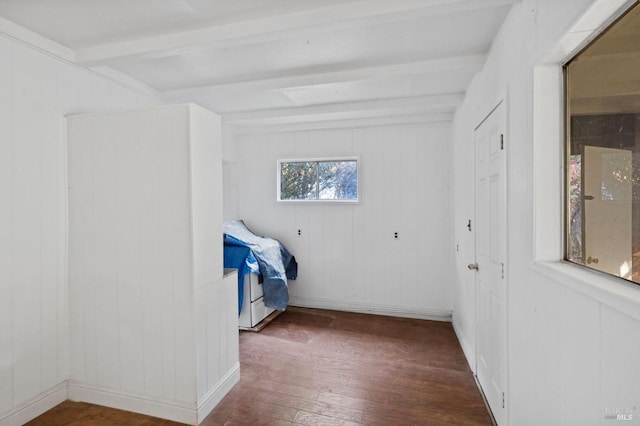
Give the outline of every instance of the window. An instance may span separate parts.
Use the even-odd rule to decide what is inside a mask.
[[[640,284],[640,73],[640,5],[636,4],[565,66],[567,124],[565,180],[566,184],[566,228],[565,259],[581,265],[635,282]]]
[[[358,175],[357,158],[338,158],[336,159],[318,159],[282,160],[278,161],[278,201],[337,201],[358,202]]]

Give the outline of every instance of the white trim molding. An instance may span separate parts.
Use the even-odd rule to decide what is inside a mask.
[[[339,301],[326,299],[312,298],[303,298],[292,296],[289,302],[290,306],[331,310],[369,314],[418,319],[447,322],[451,322],[453,313],[449,310],[411,308],[372,304],[350,301]]]
[[[5,414],[0,419],[0,426],[20,426],[30,421],[68,399],[68,394],[67,381],[65,381],[49,389]]]
[[[240,363],[238,362],[233,366],[199,403],[197,409],[196,418],[197,416],[197,424],[203,421],[206,417],[220,402],[226,395],[240,380]]]
[[[138,395],[82,383],[74,381],[70,381],[68,387],[69,399],[73,401],[89,403],[166,419],[178,422],[190,424],[196,424],[197,418],[197,413],[195,405],[190,405],[182,402],[172,401],[165,401],[157,399],[152,399],[148,396]]]
[[[178,401],[163,400],[144,395],[139,395],[73,381],[68,381],[68,399],[74,401],[85,402],[138,413],[188,424],[198,424],[203,421],[224,397],[240,380],[240,366],[239,362],[232,367],[212,389],[208,392],[197,406]],[[67,400],[67,393],[65,388],[65,396],[60,402]]]
[[[557,282],[634,318],[640,319],[640,287],[628,283],[621,279],[583,268],[564,261],[564,243],[563,196],[564,168],[563,163],[565,142],[563,96],[564,98],[563,66],[638,0],[596,0],[549,52],[534,66],[534,115],[533,119],[534,157],[534,260],[530,268],[553,279]]]
[[[476,373],[475,348],[474,342],[470,342],[467,337],[462,332],[463,328],[458,324],[456,318],[458,317],[454,316],[451,322],[456,336],[459,343],[465,356],[465,358],[471,371],[475,374]]]

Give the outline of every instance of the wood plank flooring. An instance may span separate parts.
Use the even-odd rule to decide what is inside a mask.
[[[183,426],[183,424],[135,413],[86,403],[69,401],[67,400],[28,423],[24,426],[117,426]]]
[[[242,332],[240,336],[241,380],[205,420],[204,426],[233,425],[269,426],[300,425],[403,425],[492,425],[491,420],[453,331],[449,323],[290,307],[267,327],[258,333]],[[109,410],[87,404],[74,409],[74,403],[65,402],[32,422],[29,425],[109,425],[116,424],[139,425],[177,425],[173,423],[135,414],[124,413],[131,418],[112,417]],[[83,417],[82,408],[94,410],[93,417]],[[96,414],[96,410],[106,410],[101,414]],[[112,410],[119,416],[124,412]]]

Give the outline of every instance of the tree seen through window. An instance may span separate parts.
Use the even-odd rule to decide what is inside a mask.
[[[280,162],[280,200],[347,200],[356,201],[358,196],[357,160],[329,160],[327,161],[302,161]]]

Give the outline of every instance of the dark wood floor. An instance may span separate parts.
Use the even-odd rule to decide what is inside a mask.
[[[105,426],[183,426],[183,424],[148,416],[91,404],[78,402],[65,401],[47,412],[28,423],[24,426]]]
[[[241,381],[203,422],[205,426],[260,425],[403,425],[492,425],[491,420],[454,334],[451,324],[447,323],[298,308],[291,307],[259,333],[242,332],[240,336]],[[178,425],[171,422],[86,404],[72,403],[67,401],[35,420],[28,425]]]

